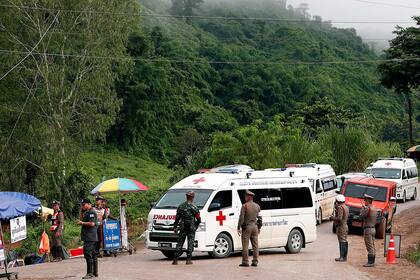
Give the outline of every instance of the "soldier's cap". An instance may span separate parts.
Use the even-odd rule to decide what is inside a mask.
[[[186,194],[187,197],[195,197],[195,193],[192,191],[188,191]]]
[[[53,200],[52,203],[52,205],[60,205],[60,201],[56,200]]]
[[[256,195],[252,192],[248,190],[246,190],[245,194],[249,196],[254,196]]]
[[[84,199],[83,198],[81,202],[82,206],[84,204],[91,204],[91,203],[90,199],[86,198],[85,198]]]
[[[96,201],[101,200],[103,201],[105,199],[103,197],[98,195],[98,196],[95,197],[95,199]]]
[[[364,194],[364,199],[374,200],[372,199],[375,199],[371,196],[367,194]]]

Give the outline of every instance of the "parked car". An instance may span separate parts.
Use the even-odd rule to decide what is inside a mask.
[[[359,228],[363,227],[362,221],[360,218],[360,212],[364,204],[364,195],[367,194],[374,198],[373,203],[374,207],[378,210],[377,222],[375,227],[376,229],[376,238],[382,239],[385,237],[385,233],[391,232],[392,228],[393,220],[397,205],[396,204],[396,183],[393,182],[366,177],[358,177],[346,180],[340,192],[347,198],[345,203],[349,208],[349,215],[348,222],[349,228]]]

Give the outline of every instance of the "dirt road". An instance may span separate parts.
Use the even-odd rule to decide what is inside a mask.
[[[338,246],[336,236],[331,233],[331,223],[324,223],[318,227],[318,238],[316,242],[308,245],[299,255],[287,255],[283,249],[267,250],[261,252],[260,264],[259,268],[243,268],[237,267],[241,260],[238,254],[226,259],[213,259],[204,254],[195,254],[194,266],[186,266],[182,260],[178,266],[172,266],[170,261],[162,257],[161,253],[147,250],[140,250],[134,255],[100,259],[100,277],[95,279],[113,280],[122,279],[126,280],[133,279],[173,279],[179,277],[183,279],[281,279],[308,279],[312,280],[321,279],[361,279],[381,279],[374,273],[369,275],[370,270],[360,267],[365,261],[366,253],[363,246],[362,236],[352,235],[350,239],[350,263],[337,263],[333,260],[338,254]],[[80,279],[85,273],[85,264],[84,259],[73,259],[64,262],[25,267],[19,268],[20,279]],[[398,205],[398,212],[420,205],[420,200]],[[381,255],[382,248],[377,244],[379,265],[376,271],[383,265],[385,259]]]

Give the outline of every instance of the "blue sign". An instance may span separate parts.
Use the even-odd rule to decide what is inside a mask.
[[[119,249],[121,246],[120,225],[119,221],[109,220],[103,222],[103,229],[104,239],[103,237],[104,243],[104,250],[108,250]]]

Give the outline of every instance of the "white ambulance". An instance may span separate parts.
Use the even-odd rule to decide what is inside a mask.
[[[160,250],[167,258],[172,258],[178,237],[173,231],[173,225],[176,215],[176,209],[185,199],[186,192],[191,190],[195,192],[194,204],[199,207],[202,221],[197,230],[195,237],[195,251],[206,252],[217,259],[229,256],[232,252],[241,250],[241,240],[237,233],[237,226],[241,207],[244,201],[245,193],[247,189],[255,193],[254,201],[260,205],[263,224],[259,238],[259,245],[260,249],[283,247],[290,253],[297,253],[307,244],[316,240],[316,227],[314,201],[309,181],[306,177],[289,176],[285,177],[278,172],[266,171],[253,171],[247,166],[231,166],[211,170],[209,173],[192,175],[182,180],[169,189],[154,206],[151,210],[148,217],[148,227],[146,231],[146,247],[153,250]]]
[[[372,164],[371,173],[374,178],[379,179],[391,181],[397,183],[397,191],[396,196],[398,200],[405,202],[409,198],[415,200],[419,189],[418,174],[418,170],[415,162],[413,159],[405,158],[381,158]]]
[[[312,190],[315,195],[315,212],[317,224],[321,224],[323,220],[328,220],[334,215],[334,209],[335,197],[337,196],[338,186],[334,170],[331,165],[323,164],[308,163],[304,164],[288,164],[286,168],[268,169],[269,170],[286,173],[292,172],[295,176],[303,176],[308,178],[311,184]]]

